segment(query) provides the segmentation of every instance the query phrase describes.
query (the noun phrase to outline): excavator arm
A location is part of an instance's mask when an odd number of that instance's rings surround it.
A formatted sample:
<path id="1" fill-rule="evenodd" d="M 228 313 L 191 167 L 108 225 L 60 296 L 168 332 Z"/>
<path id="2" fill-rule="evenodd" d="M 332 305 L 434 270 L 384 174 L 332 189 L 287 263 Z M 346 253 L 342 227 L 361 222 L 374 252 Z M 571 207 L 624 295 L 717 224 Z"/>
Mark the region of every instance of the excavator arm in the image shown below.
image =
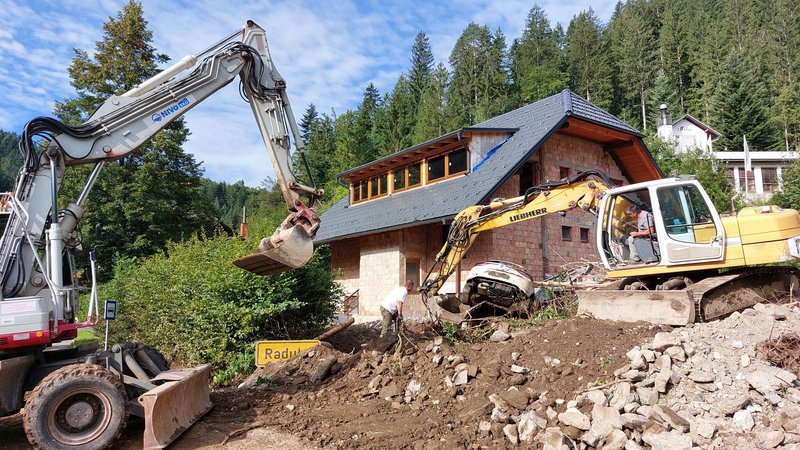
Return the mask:
<path id="1" fill-rule="evenodd" d="M 272 236 L 262 240 L 256 252 L 235 262 L 239 267 L 263 275 L 303 266 L 313 254 L 313 240 L 320 223 L 316 210 L 322 191 L 299 182 L 293 171 L 290 153 L 292 139 L 302 155 L 302 143 L 286 92 L 286 84 L 272 63 L 264 30 L 250 20 L 244 27 L 196 56 L 190 56 L 125 93 L 108 97 L 85 123 L 73 127 L 51 118 L 39 117 L 26 124 L 19 144 L 25 161 L 16 181 L 15 193 L 2 194 L 0 213 L 9 215 L 0 243 L 0 380 L 12 379 L 13 383 L 0 383 L 1 414 L 20 409 L 22 400 L 22 381 L 29 368 L 44 357 L 33 357 L 49 344 L 76 337 L 78 328 L 96 326 L 99 316 L 95 276 L 86 321 L 78 322 L 78 288 L 70 277 L 74 271 L 70 249 L 77 246 L 77 233 L 86 200 L 105 164 L 130 155 L 172 122 L 238 77 L 241 81 L 241 94 L 251 107 L 290 214 Z M 94 386 L 97 377 L 105 377 L 109 371 L 132 392 L 143 392 L 137 406 L 131 401 L 126 409 L 145 418 L 145 448 L 164 448 L 211 407 L 208 388 L 209 365 L 170 371 L 158 366 L 139 343 L 128 343 L 87 357 L 94 375 L 64 367 L 71 376 L 80 378 L 85 385 Z M 59 206 L 59 194 L 67 167 L 85 164 L 95 165 L 75 202 Z M 54 413 L 30 407 L 25 420 L 33 426 L 49 428 Z M 76 448 L 95 441 L 95 435 L 82 429 L 69 429 Z M 32 401 L 45 401 L 48 391 L 44 388 L 31 393 Z M 79 364 L 85 360 L 64 360 L 62 365 Z M 100 419 L 92 419 L 99 429 L 106 427 Z M 10 361 L 18 362 L 17 369 L 9 371 Z M 5 352 L 20 356 L 5 360 Z M 54 371 L 60 366 L 52 363 L 47 370 Z M 39 386 L 50 383 L 46 377 Z"/>
<path id="2" fill-rule="evenodd" d="M 597 170 L 583 172 L 574 178 L 553 182 L 546 182 L 529 189 L 525 195 L 508 199 L 495 200 L 484 206 L 472 206 L 463 210 L 456 215 L 448 233 L 447 239 L 437 256 L 434 264 L 419 289 L 426 298 L 436 295 L 480 234 L 485 231 L 510 225 L 550 214 L 562 212 L 577 208 L 589 211 L 594 209 L 600 194 L 613 184 L 604 172 Z M 590 179 L 595 176 L 603 183 Z"/>

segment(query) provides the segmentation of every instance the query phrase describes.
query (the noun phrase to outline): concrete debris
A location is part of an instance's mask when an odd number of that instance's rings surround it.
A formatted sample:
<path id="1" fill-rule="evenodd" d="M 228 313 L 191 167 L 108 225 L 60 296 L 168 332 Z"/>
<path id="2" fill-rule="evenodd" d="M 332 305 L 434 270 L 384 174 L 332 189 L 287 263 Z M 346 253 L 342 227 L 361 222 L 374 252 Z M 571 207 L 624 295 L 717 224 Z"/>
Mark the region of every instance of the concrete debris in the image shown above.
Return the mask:
<path id="1" fill-rule="evenodd" d="M 522 374 L 526 374 L 530 372 L 530 369 L 526 367 L 517 365 L 512 363 L 511 367 L 511 371 L 514 373 Z"/>
<path id="2" fill-rule="evenodd" d="M 569 426 L 573 426 L 581 430 L 586 431 L 590 429 L 590 419 L 579 410 L 575 408 L 569 408 L 564 412 L 558 415 L 558 420 L 563 424 Z"/>
<path id="3" fill-rule="evenodd" d="M 489 338 L 490 342 L 501 342 L 506 341 L 511 338 L 511 335 L 508 333 L 500 330 L 496 330 Z"/>
<path id="4" fill-rule="evenodd" d="M 733 423 L 739 428 L 745 431 L 751 430 L 755 425 L 754 419 L 749 411 L 745 410 L 740 410 L 733 415 Z"/>

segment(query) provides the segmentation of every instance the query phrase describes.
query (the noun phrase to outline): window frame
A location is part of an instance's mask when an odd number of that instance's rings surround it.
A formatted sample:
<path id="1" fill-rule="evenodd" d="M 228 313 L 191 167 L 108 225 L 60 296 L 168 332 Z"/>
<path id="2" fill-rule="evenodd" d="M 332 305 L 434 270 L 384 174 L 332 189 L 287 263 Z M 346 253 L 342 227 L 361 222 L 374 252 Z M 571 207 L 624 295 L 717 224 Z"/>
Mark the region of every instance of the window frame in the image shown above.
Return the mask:
<path id="1" fill-rule="evenodd" d="M 565 225 L 561 225 L 561 240 L 564 241 L 571 242 L 572 238 L 571 234 L 572 226 Z"/>
<path id="2" fill-rule="evenodd" d="M 580 242 L 582 243 L 586 243 L 590 242 L 590 229 L 585 227 L 580 227 L 579 230 L 579 234 Z"/>
<path id="3" fill-rule="evenodd" d="M 459 148 L 461 149 L 452 150 L 445 153 L 428 158 L 425 157 L 426 167 L 430 168 L 430 160 L 435 159 L 440 157 L 444 157 L 444 176 L 431 180 L 429 177 L 429 171 L 426 175 L 426 183 L 423 185 L 428 185 L 459 176 L 470 172 L 470 150 L 467 148 Z M 466 151 L 466 164 L 467 166 L 465 170 L 454 173 L 450 173 L 449 160 L 451 153 Z"/>

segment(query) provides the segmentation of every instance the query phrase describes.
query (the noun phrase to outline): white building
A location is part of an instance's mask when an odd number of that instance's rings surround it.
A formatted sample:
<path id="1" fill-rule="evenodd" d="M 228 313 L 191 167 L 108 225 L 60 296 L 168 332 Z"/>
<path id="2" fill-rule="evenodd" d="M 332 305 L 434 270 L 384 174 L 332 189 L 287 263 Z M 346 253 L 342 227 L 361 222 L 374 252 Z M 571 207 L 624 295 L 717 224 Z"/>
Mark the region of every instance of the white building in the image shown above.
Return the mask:
<path id="1" fill-rule="evenodd" d="M 666 142 L 672 143 L 676 152 L 683 153 L 695 149 L 699 149 L 705 152 L 713 151 L 713 147 L 712 143 L 719 138 L 721 134 L 688 113 L 676 121 L 671 122 L 667 110 L 667 105 L 663 104 L 660 106 L 661 112 L 658 124 L 657 131 L 659 137 Z"/>
<path id="2" fill-rule="evenodd" d="M 676 121 L 672 122 L 667 111 L 667 105 L 662 105 L 657 131 L 660 139 L 672 144 L 675 152 L 682 153 L 695 149 L 710 153 L 716 158 L 723 162 L 726 177 L 729 179 L 736 192 L 743 192 L 745 200 L 754 201 L 765 201 L 774 193 L 782 189 L 782 172 L 800 158 L 800 154 L 796 152 L 778 151 L 749 151 L 752 171 L 745 173 L 744 168 L 745 155 L 743 151 L 713 151 L 713 142 L 720 137 L 720 133 L 691 115 L 687 114 Z"/>

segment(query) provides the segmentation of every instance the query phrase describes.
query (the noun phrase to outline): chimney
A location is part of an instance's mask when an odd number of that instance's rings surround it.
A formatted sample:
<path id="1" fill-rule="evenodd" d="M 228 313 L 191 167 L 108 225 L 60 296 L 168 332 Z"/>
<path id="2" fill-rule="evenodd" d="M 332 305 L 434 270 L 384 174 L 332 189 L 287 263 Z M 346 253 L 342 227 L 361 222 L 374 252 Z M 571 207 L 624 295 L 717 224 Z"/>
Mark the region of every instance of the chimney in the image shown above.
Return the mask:
<path id="1" fill-rule="evenodd" d="M 666 142 L 670 142 L 673 141 L 673 133 L 672 126 L 667 107 L 667 104 L 660 104 L 660 113 L 659 118 L 657 122 L 657 133 L 660 139 Z"/>

